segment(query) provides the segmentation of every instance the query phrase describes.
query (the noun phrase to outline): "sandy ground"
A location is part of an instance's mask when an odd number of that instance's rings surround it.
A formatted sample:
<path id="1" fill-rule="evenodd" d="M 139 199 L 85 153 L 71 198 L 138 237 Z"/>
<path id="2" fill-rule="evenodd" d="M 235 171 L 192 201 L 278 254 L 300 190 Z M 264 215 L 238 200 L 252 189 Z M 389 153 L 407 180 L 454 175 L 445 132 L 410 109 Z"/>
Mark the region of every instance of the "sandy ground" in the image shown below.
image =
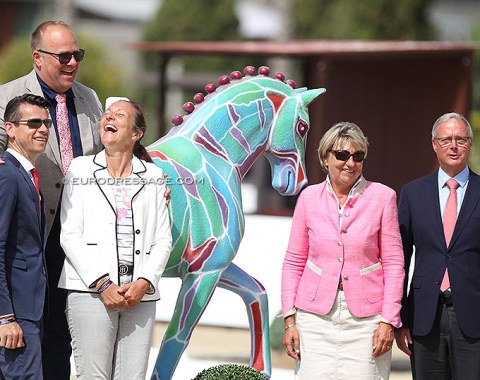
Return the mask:
<path id="1" fill-rule="evenodd" d="M 189 345 L 179 364 L 173 380 L 186 380 L 191 379 L 200 371 L 213 365 L 228 363 L 248 364 L 250 349 L 250 335 L 247 329 L 207 326 L 201 325 L 196 328 L 193 334 Z M 272 380 L 293 380 L 294 361 L 283 352 L 272 351 Z M 390 380 L 411 380 L 410 367 L 407 357 L 395 347 L 392 360 L 392 372 Z M 162 323 L 157 323 L 154 336 L 151 362 L 152 366 L 166 326 Z"/>
<path id="2" fill-rule="evenodd" d="M 248 329 L 198 325 L 193 334 L 189 346 L 181 359 L 172 380 L 191 380 L 202 370 L 215 365 L 227 363 L 248 364 L 250 348 L 250 338 Z M 294 380 L 293 372 L 294 362 L 283 352 L 272 351 L 272 380 Z M 410 366 L 406 356 L 394 347 L 390 380 L 411 380 Z M 150 377 L 166 326 L 166 324 L 157 322 L 155 328 L 147 375 L 147 380 Z M 75 373 L 72 373 L 71 380 L 76 380 Z"/>

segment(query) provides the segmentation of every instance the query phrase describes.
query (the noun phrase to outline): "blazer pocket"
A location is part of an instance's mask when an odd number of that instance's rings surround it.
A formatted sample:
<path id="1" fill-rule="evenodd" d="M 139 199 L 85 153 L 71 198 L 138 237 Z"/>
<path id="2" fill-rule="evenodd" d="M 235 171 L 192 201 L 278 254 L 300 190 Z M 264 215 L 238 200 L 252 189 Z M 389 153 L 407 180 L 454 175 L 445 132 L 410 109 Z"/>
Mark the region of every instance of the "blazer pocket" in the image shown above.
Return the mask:
<path id="1" fill-rule="evenodd" d="M 6 259 L 6 266 L 10 266 L 15 268 L 23 270 L 27 270 L 27 262 L 25 259 L 16 257 L 11 260 Z"/>
<path id="2" fill-rule="evenodd" d="M 360 271 L 360 275 L 363 276 L 370 273 L 378 270 L 382 267 L 380 262 L 378 262 L 372 265 L 361 269 Z"/>
<path id="3" fill-rule="evenodd" d="M 383 300 L 383 294 L 384 290 L 383 281 L 383 274 L 381 262 L 377 262 L 377 263 L 361 269 L 360 272 L 363 289 L 367 300 L 372 304 L 379 302 Z"/>
<path id="4" fill-rule="evenodd" d="M 312 301 L 316 298 L 318 288 L 322 273 L 322 268 L 318 267 L 311 261 L 307 259 L 306 265 L 299 284 L 298 292 L 298 296 L 306 300 Z"/>
<path id="5" fill-rule="evenodd" d="M 416 289 L 420 289 L 422 286 L 422 278 L 417 276 L 413 276 L 411 280 L 411 287 Z"/>

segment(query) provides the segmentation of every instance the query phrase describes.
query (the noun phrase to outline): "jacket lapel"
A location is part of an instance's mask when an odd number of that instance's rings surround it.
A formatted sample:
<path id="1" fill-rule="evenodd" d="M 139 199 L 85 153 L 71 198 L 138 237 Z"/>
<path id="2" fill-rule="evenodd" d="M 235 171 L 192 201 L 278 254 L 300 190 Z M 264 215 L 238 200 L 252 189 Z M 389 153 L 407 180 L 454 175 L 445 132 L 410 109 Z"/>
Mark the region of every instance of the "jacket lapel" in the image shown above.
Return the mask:
<path id="1" fill-rule="evenodd" d="M 13 163 L 17 168 L 19 172 L 25 181 L 25 182 L 29 188 L 32 199 L 35 206 L 36 215 L 39 216 L 35 219 L 37 220 L 40 234 L 42 234 L 41 215 L 41 211 L 40 204 L 38 200 L 38 194 L 36 189 L 32 181 L 30 176 L 16 158 L 8 152 L 5 152 L 4 157 Z"/>
<path id="2" fill-rule="evenodd" d="M 94 157 L 94 162 L 98 167 L 98 169 L 94 171 L 94 175 L 96 182 L 105 198 L 109 203 L 113 211 L 116 213 L 116 204 L 114 195 L 111 186 L 115 180 L 108 173 L 105 154 L 105 150 L 103 150 Z M 147 171 L 142 161 L 135 157 L 132 158 L 133 170 L 133 179 L 129 180 L 128 185 L 132 190 L 132 201 L 138 193 L 145 185 L 143 175 Z"/>
<path id="3" fill-rule="evenodd" d="M 426 184 L 425 183 L 426 188 L 422 195 L 425 197 L 424 202 L 427 208 L 427 214 L 431 216 L 431 224 L 434 230 L 438 237 L 439 241 L 443 242 L 443 245 L 446 246 L 446 243 L 443 228 L 443 223 L 441 215 L 439 196 L 438 185 L 438 171 L 425 178 Z"/>
<path id="4" fill-rule="evenodd" d="M 448 248 L 449 251 L 454 245 L 456 241 L 461 234 L 476 208 L 480 199 L 480 177 L 476 174 L 470 171 L 470 175 L 468 184 L 467 188 L 462 204 L 455 227 L 452 237 L 451 242 Z"/>
<path id="5" fill-rule="evenodd" d="M 84 97 L 81 92 L 80 92 L 76 83 L 71 88 L 74 94 L 74 101 L 77 118 L 79 126 L 85 126 L 90 125 L 91 119 L 87 115 L 91 113 L 89 109 L 88 105 Z M 92 133 L 93 128 L 80 128 L 80 135 L 81 139 L 82 149 L 85 155 L 90 154 L 94 151 L 94 141 Z"/>

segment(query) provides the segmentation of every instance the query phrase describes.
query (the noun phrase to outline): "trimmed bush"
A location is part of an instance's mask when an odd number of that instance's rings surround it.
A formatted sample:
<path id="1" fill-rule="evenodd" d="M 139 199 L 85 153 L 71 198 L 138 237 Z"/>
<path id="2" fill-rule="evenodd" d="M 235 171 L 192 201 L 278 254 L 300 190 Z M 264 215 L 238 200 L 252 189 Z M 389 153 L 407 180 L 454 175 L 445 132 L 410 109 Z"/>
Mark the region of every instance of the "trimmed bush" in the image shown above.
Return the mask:
<path id="1" fill-rule="evenodd" d="M 224 364 L 212 367 L 211 367 L 200 372 L 193 380 L 268 380 L 268 377 L 262 373 L 250 367 L 245 365 L 229 364 Z"/>

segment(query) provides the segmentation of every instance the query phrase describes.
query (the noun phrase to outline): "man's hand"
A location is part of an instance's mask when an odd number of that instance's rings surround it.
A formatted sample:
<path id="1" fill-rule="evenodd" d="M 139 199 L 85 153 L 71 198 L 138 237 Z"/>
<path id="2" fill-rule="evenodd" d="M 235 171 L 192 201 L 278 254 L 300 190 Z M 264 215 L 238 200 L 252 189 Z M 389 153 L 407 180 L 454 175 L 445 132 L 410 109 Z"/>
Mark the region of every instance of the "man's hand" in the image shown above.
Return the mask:
<path id="1" fill-rule="evenodd" d="M 21 348 L 25 346 L 23 338 L 23 334 L 22 330 L 17 322 L 12 322 L 4 325 L 0 325 L 0 347 L 3 347 L 7 349 L 14 349 Z"/>
<path id="2" fill-rule="evenodd" d="M 132 307 L 137 305 L 141 300 L 148 290 L 150 286 L 150 283 L 144 279 L 139 279 L 129 283 L 128 283 L 119 288 L 118 289 L 118 293 L 123 296 L 128 304 L 128 307 Z"/>
<path id="3" fill-rule="evenodd" d="M 401 327 L 395 331 L 395 338 L 397 346 L 399 349 L 409 356 L 412 354 L 411 350 L 409 349 L 407 344 L 413 344 L 413 340 L 412 340 L 409 328 L 405 327 Z"/>

